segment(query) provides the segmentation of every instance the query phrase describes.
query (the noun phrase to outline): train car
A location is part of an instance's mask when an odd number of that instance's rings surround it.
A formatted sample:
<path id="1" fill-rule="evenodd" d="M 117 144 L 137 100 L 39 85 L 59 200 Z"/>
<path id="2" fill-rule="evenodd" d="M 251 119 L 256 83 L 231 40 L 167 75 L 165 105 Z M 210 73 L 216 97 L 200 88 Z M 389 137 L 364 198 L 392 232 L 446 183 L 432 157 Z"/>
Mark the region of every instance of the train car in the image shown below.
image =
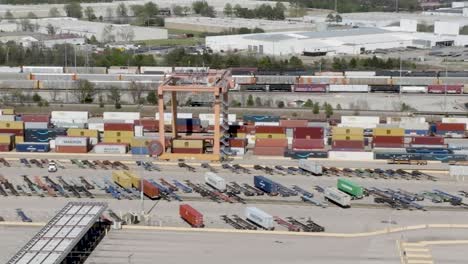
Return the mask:
<path id="1" fill-rule="evenodd" d="M 409 71 L 403 76 L 408 77 L 438 77 L 438 72 L 436 71 Z"/>
<path id="2" fill-rule="evenodd" d="M 439 71 L 438 73 L 438 77 L 468 77 L 468 71 Z"/>
<path id="3" fill-rule="evenodd" d="M 427 86 L 401 86 L 401 93 L 427 93 Z"/>
<path id="4" fill-rule="evenodd" d="M 289 84 L 270 84 L 266 86 L 268 86 L 268 90 L 271 92 L 290 92 L 294 89 L 292 89 L 293 85 Z"/>
<path id="5" fill-rule="evenodd" d="M 238 85 L 247 84 L 255 84 L 256 82 L 256 78 L 252 75 L 235 75 L 237 76 L 232 76 L 232 78 L 235 84 L 240 84 Z"/>
<path id="6" fill-rule="evenodd" d="M 429 85 L 427 88 L 427 92 L 429 93 L 444 94 L 442 93 L 453 94 L 459 94 L 463 93 L 463 85 Z"/>
<path id="7" fill-rule="evenodd" d="M 14 67 L 4 66 L 0 66 L 0 73 L 21 73 L 21 67 Z"/>
<path id="8" fill-rule="evenodd" d="M 64 73 L 64 69 L 63 67 L 47 66 L 22 66 L 22 72 L 25 73 Z"/>
<path id="9" fill-rule="evenodd" d="M 31 79 L 29 80 L 52 81 L 71 81 L 76 80 L 76 74 L 68 73 L 57 73 L 59 74 L 53 73 L 31 73 L 29 77 Z"/>
<path id="10" fill-rule="evenodd" d="M 66 67 L 65 69 L 64 67 L 64 72 L 67 73 L 86 74 L 107 74 L 107 68 L 105 67 Z"/>
<path id="11" fill-rule="evenodd" d="M 312 92 L 323 93 L 327 92 L 327 89 L 328 85 L 326 84 L 295 84 L 293 87 L 294 92 Z"/>
<path id="12" fill-rule="evenodd" d="M 246 91 L 259 92 L 263 92 L 267 91 L 267 86 L 263 84 L 253 84 L 249 85 L 239 85 L 240 89 L 240 91 Z"/>
<path id="13" fill-rule="evenodd" d="M 369 77 L 376 76 L 376 72 L 374 71 L 345 71 L 344 74 L 347 77 Z"/>
<path id="14" fill-rule="evenodd" d="M 296 83 L 301 84 L 349 84 L 347 79 L 343 76 L 317 76 L 303 75 L 305 76 L 301 76 L 297 79 Z"/>
<path id="15" fill-rule="evenodd" d="M 323 71 L 319 72 L 315 72 L 314 75 L 315 76 L 344 76 L 344 73 L 343 72 L 339 72 L 325 71 L 321 72 Z"/>
<path id="16" fill-rule="evenodd" d="M 209 71 L 209 67 L 174 67 L 174 72 L 179 73 L 205 73 Z"/>
<path id="17" fill-rule="evenodd" d="M 356 85 L 386 85 L 391 84 L 391 77 L 389 76 L 370 76 L 366 77 L 362 76 L 346 76 L 347 84 Z"/>
<path id="18" fill-rule="evenodd" d="M 329 92 L 369 92 L 369 86 L 367 85 L 336 85 L 333 84 L 329 85 Z"/>
<path id="19" fill-rule="evenodd" d="M 400 87 L 396 85 L 370 85 L 370 92 L 375 92 L 392 93 L 399 93 L 400 91 Z"/>
<path id="20" fill-rule="evenodd" d="M 173 69 L 172 67 L 163 67 L 145 66 L 141 66 L 140 69 L 140 74 L 160 75 L 168 74 L 172 73 Z"/>
<path id="21" fill-rule="evenodd" d="M 111 66 L 110 68 L 109 66 L 108 73 L 111 74 L 139 74 L 139 69 L 138 67 L 130 66 L 131 67 L 125 66 Z"/>
<path id="22" fill-rule="evenodd" d="M 410 73 L 406 70 L 398 71 L 400 70 L 379 70 L 381 71 L 376 71 L 376 76 L 389 76 L 394 77 L 401 76 L 405 76 Z"/>
<path id="23" fill-rule="evenodd" d="M 296 76 L 280 75 L 257 75 L 256 78 L 256 83 L 259 84 L 293 84 L 295 83 L 297 78 Z"/>
<path id="24" fill-rule="evenodd" d="M 239 75 L 253 75 L 257 74 L 258 70 L 258 68 L 254 67 L 233 67 L 235 68 L 230 68 L 231 74 L 232 76 Z"/>

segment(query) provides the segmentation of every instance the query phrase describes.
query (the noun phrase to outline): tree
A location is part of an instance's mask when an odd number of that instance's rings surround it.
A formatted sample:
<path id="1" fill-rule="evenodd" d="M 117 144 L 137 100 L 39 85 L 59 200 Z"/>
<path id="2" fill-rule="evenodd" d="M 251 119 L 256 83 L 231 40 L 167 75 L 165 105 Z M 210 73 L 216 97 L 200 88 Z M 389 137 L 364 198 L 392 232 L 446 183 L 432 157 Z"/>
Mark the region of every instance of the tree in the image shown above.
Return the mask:
<path id="1" fill-rule="evenodd" d="M 104 43 L 115 42 L 115 35 L 113 33 L 113 26 L 111 25 L 106 25 L 103 30 L 102 35 L 102 40 Z"/>
<path id="2" fill-rule="evenodd" d="M 342 110 L 342 108 L 341 104 L 337 104 L 336 109 L 337 110 Z"/>
<path id="3" fill-rule="evenodd" d="M 113 9 L 111 7 L 107 7 L 106 9 L 105 16 L 106 20 L 110 21 L 113 17 Z"/>
<path id="4" fill-rule="evenodd" d="M 122 18 L 123 17 L 128 17 L 128 10 L 124 3 L 120 3 L 117 7 L 116 10 L 116 14 L 117 16 Z"/>
<path id="5" fill-rule="evenodd" d="M 108 98 L 108 100 L 112 102 L 117 110 L 121 108 L 121 93 L 118 87 L 116 87 L 112 86 L 109 91 Z"/>
<path id="6" fill-rule="evenodd" d="M 149 101 L 147 102 L 153 105 L 157 105 L 158 103 L 158 98 L 156 96 L 155 90 L 154 92 L 153 90 L 149 92 L 148 93 L 146 100 Z"/>
<path id="7" fill-rule="evenodd" d="M 326 117 L 329 118 L 333 115 L 333 107 L 329 104 L 327 104 L 325 110 Z"/>
<path id="8" fill-rule="evenodd" d="M 12 14 L 10 10 L 7 10 L 5 13 L 4 18 L 8 20 L 10 20 L 14 19 L 14 15 Z"/>
<path id="9" fill-rule="evenodd" d="M 284 101 L 278 101 L 277 104 L 278 108 L 284 108 L 285 106 L 285 105 Z"/>
<path id="10" fill-rule="evenodd" d="M 250 94 L 248 97 L 246 106 L 247 105 L 249 107 L 255 106 L 254 105 L 254 100 L 252 95 Z"/>
<path id="11" fill-rule="evenodd" d="M 142 84 L 132 81 L 130 85 L 130 92 L 134 103 L 137 104 L 142 104 L 142 95 L 144 88 L 144 87 Z"/>
<path id="12" fill-rule="evenodd" d="M 33 32 L 35 31 L 35 27 L 34 26 L 30 21 L 29 19 L 21 19 L 20 21 L 21 29 L 22 31 L 27 32 Z"/>
<path id="13" fill-rule="evenodd" d="M 67 16 L 70 17 L 78 18 L 82 18 L 83 15 L 82 8 L 79 2 L 72 2 L 68 4 L 67 3 L 64 7 L 64 10 Z"/>
<path id="14" fill-rule="evenodd" d="M 32 12 L 30 12 L 27 14 L 27 18 L 30 19 L 37 19 L 38 18 L 36 14 Z"/>
<path id="15" fill-rule="evenodd" d="M 209 6 L 207 2 L 205 1 L 196 1 L 192 3 L 192 7 L 193 11 L 197 14 L 200 14 L 201 16 L 210 17 L 215 17 L 216 14 L 213 6 Z"/>
<path id="16" fill-rule="evenodd" d="M 329 13 L 326 18 L 326 22 L 330 23 L 334 21 L 335 21 L 335 17 L 333 13 Z"/>
<path id="17" fill-rule="evenodd" d="M 37 103 L 41 101 L 42 99 L 42 98 L 39 94 L 35 93 L 34 94 L 32 98 L 33 102 Z"/>
<path id="18" fill-rule="evenodd" d="M 335 17 L 335 22 L 340 23 L 341 23 L 343 19 L 342 18 L 338 13 Z"/>
<path id="19" fill-rule="evenodd" d="M 255 27 L 252 31 L 252 33 L 265 33 L 265 31 L 261 28 Z"/>
<path id="20" fill-rule="evenodd" d="M 58 17 L 60 16 L 60 12 L 57 7 L 54 7 L 50 8 L 48 15 L 50 17 Z"/>
<path id="21" fill-rule="evenodd" d="M 186 16 L 190 13 L 191 9 L 189 6 L 184 6 L 183 9 L 184 16 Z"/>
<path id="22" fill-rule="evenodd" d="M 238 34 L 250 34 L 251 32 L 251 30 L 250 29 L 245 27 L 241 27 L 240 29 L 239 27 Z"/>
<path id="23" fill-rule="evenodd" d="M 172 10 L 174 14 L 174 15 L 179 16 L 183 16 L 184 14 L 184 8 L 182 6 L 178 5 L 174 5 L 172 6 Z"/>
<path id="24" fill-rule="evenodd" d="M 133 41 L 133 40 L 135 36 L 134 29 L 133 31 L 132 27 L 119 27 L 118 30 L 117 35 L 120 39 L 121 40 L 127 42 Z"/>
<path id="25" fill-rule="evenodd" d="M 303 107 L 312 108 L 314 107 L 314 103 L 310 100 L 312 99 L 307 99 L 307 100 L 303 105 Z"/>
<path id="26" fill-rule="evenodd" d="M 289 60 L 289 67 L 293 69 L 302 69 L 304 66 L 302 60 L 295 56 L 292 56 Z"/>
<path id="27" fill-rule="evenodd" d="M 49 23 L 46 27 L 47 31 L 48 34 L 51 35 L 55 35 L 56 33 L 56 29 L 53 25 Z"/>
<path id="28" fill-rule="evenodd" d="M 231 4 L 230 3 L 226 3 L 223 10 L 224 15 L 228 17 L 232 17 L 233 13 L 233 8 Z"/>
<path id="29" fill-rule="evenodd" d="M 319 104 L 320 103 L 316 102 L 313 107 L 313 114 L 319 114 L 320 110 Z"/>
<path id="30" fill-rule="evenodd" d="M 91 103 L 93 100 L 96 93 L 96 90 L 94 84 L 84 79 L 79 79 L 76 83 L 76 87 L 73 91 L 76 98 L 80 103 Z"/>
<path id="31" fill-rule="evenodd" d="M 97 17 L 96 16 L 93 8 L 89 6 L 87 7 L 86 7 L 84 12 L 85 16 L 88 20 L 89 21 L 97 20 L 96 19 Z"/>
<path id="32" fill-rule="evenodd" d="M 260 97 L 257 96 L 255 99 L 255 106 L 257 107 L 261 107 L 262 106 L 262 102 Z"/>

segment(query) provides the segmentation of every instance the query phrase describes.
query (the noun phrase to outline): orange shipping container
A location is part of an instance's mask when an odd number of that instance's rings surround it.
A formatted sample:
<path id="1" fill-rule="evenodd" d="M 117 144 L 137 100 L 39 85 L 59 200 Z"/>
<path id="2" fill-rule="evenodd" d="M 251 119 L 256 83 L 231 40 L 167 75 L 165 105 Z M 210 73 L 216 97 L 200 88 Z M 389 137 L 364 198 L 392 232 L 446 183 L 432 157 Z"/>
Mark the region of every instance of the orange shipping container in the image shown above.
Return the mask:
<path id="1" fill-rule="evenodd" d="M 307 127 L 308 123 L 308 121 L 306 120 L 280 120 L 280 127 L 290 128 L 301 127 Z"/>
<path id="2" fill-rule="evenodd" d="M 88 147 L 86 146 L 63 146 L 57 145 L 55 149 L 55 152 L 60 153 L 87 153 L 88 151 Z"/>
<path id="3" fill-rule="evenodd" d="M 255 147 L 286 147 L 288 146 L 288 142 L 287 139 L 257 139 L 255 143 Z"/>
<path id="4" fill-rule="evenodd" d="M 254 155 L 258 155 L 273 156 L 284 156 L 284 155 L 286 148 L 284 147 L 255 147 L 254 150 Z"/>

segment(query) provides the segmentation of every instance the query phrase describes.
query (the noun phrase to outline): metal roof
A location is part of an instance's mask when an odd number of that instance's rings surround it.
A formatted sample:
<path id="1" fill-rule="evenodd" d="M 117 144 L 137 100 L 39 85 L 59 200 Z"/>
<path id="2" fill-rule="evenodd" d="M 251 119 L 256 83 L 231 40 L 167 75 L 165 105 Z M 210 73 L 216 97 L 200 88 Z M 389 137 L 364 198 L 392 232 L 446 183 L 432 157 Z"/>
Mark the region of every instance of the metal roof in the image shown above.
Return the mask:
<path id="1" fill-rule="evenodd" d="M 295 32 L 287 33 L 289 32 L 279 33 L 274 33 L 254 34 L 245 36 L 245 39 L 257 40 L 262 41 L 280 41 L 290 39 L 312 39 L 323 38 L 344 37 L 365 35 L 378 34 L 388 33 L 392 31 L 379 28 L 370 28 L 364 27 L 362 28 L 354 28 L 339 30 L 320 31 L 314 32 L 310 32 L 306 31 L 302 32 Z"/>
<path id="2" fill-rule="evenodd" d="M 93 202 L 70 202 L 62 209 L 13 257 L 6 264 L 56 264 L 61 263 L 75 246 L 98 219 L 107 207 L 107 203 Z"/>

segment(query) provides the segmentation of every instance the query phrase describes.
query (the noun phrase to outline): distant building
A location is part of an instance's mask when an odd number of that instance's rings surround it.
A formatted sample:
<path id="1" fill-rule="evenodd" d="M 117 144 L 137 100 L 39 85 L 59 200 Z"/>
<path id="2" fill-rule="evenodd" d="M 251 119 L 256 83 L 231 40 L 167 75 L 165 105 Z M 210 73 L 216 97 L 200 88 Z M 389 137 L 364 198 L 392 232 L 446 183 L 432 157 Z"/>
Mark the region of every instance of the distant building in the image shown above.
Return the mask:
<path id="1" fill-rule="evenodd" d="M 39 44 L 48 47 L 52 47 L 57 44 L 85 45 L 85 38 L 76 35 L 68 34 L 63 34 L 49 35 L 40 33 L 28 32 L 0 32 L 0 42 L 5 43 L 12 41 L 21 45 L 25 47 L 30 47 L 35 44 Z"/>

